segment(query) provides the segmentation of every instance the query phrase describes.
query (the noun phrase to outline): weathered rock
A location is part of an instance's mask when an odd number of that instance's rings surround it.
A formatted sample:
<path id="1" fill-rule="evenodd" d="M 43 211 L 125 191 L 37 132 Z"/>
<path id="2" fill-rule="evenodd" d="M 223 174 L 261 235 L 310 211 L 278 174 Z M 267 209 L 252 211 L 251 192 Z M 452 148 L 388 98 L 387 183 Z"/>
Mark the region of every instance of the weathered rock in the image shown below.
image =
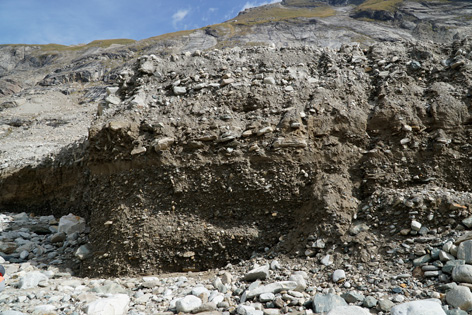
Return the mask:
<path id="1" fill-rule="evenodd" d="M 409 302 L 394 306 L 391 310 L 391 315 L 446 315 L 445 311 L 442 309 L 440 300 L 421 300 Z"/>
<path id="2" fill-rule="evenodd" d="M 446 294 L 446 300 L 448 304 L 456 308 L 459 308 L 463 310 L 469 310 L 472 306 L 472 294 L 469 288 L 464 286 L 457 286 L 449 290 Z"/>
<path id="3" fill-rule="evenodd" d="M 61 217 L 59 221 L 58 230 L 58 232 L 63 232 L 68 235 L 75 233 L 75 232 L 80 233 L 84 232 L 86 227 L 85 220 L 85 219 L 78 216 L 72 215 L 74 214 L 69 214 L 69 215 Z"/>
<path id="4" fill-rule="evenodd" d="M 382 299 L 378 301 L 377 308 L 378 309 L 385 312 L 389 312 L 391 309 L 395 304 L 391 301 L 387 299 Z"/>
<path id="5" fill-rule="evenodd" d="M 254 281 L 259 279 L 262 280 L 266 279 L 269 275 L 269 265 L 265 265 L 253 269 L 244 275 L 243 280 L 248 281 Z"/>

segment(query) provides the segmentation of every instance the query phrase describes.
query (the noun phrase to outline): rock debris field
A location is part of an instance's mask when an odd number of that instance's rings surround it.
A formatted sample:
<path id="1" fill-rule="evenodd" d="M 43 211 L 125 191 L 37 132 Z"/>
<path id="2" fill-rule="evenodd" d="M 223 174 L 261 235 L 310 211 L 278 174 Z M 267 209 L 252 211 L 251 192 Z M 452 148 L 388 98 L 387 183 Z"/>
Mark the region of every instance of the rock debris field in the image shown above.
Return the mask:
<path id="1" fill-rule="evenodd" d="M 368 263 L 351 263 L 348 255 L 326 255 L 319 261 L 312 259 L 280 260 L 259 256 L 235 265 L 229 264 L 223 268 L 202 272 L 95 279 L 74 276 L 74 271 L 67 267 L 77 265 L 91 254 L 88 244 L 89 229 L 82 218 L 71 214 L 57 219 L 52 216 L 37 217 L 25 213 L 0 215 L 0 249 L 2 253 L 0 260 L 6 270 L 6 289 L 0 293 L 0 315 L 40 314 L 173 314 L 178 313 L 260 315 L 274 315 L 287 313 L 308 314 L 416 314 L 466 314 L 472 307 L 472 233 L 466 230 L 472 227 L 472 217 L 467 218 L 453 231 L 430 230 L 418 220 L 411 220 L 411 227 L 400 232 L 406 238 L 400 243 L 392 242 L 384 260 L 389 262 L 382 264 L 374 258 Z M 368 226 L 353 226 L 351 233 L 359 233 Z M 450 204 L 451 213 L 465 206 L 457 204 Z"/>
<path id="2" fill-rule="evenodd" d="M 2 123 L 2 142 L 19 141 L 19 134 L 42 135 L 59 127 L 69 144 L 48 153 L 45 147 L 39 149 L 44 158 L 36 158 L 33 145 L 24 157 L 12 147 L 3 153 L 0 192 L 1 215 L 0 258 L 6 269 L 6 289 L 0 293 L 0 314 L 170 314 L 183 313 L 247 315 L 306 314 L 467 314 L 472 308 L 472 160 L 471 156 L 472 42 L 466 37 L 447 44 L 421 43 L 380 43 L 362 49 L 359 45 L 344 45 L 338 49 L 306 47 L 257 47 L 144 55 L 126 62 L 94 86 L 98 107 L 90 126 L 84 122 L 91 112 L 82 108 L 81 127 L 66 119 L 56 122 L 48 111 L 48 129 L 42 129 L 41 117 L 32 125 L 16 120 L 11 107 L 3 109 L 12 117 Z M 28 93 L 53 96 L 60 89 L 68 96 L 69 68 L 55 71 Z M 14 110 L 21 110 L 21 102 L 10 102 Z M 21 92 L 8 97 L 22 98 Z"/>

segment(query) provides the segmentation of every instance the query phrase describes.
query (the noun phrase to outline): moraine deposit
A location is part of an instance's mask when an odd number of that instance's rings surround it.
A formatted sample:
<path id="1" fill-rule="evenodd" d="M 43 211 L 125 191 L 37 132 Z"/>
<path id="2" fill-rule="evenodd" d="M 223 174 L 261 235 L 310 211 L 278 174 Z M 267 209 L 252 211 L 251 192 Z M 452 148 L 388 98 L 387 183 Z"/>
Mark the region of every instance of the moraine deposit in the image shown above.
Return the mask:
<path id="1" fill-rule="evenodd" d="M 0 261 L 6 268 L 6 289 L 0 293 L 0 314 L 171 314 L 178 313 L 274 315 L 289 313 L 364 314 L 466 314 L 472 307 L 472 203 L 472 38 L 459 34 L 440 43 L 400 39 L 390 42 L 339 44 L 332 48 L 309 44 L 195 49 L 170 51 L 147 47 L 145 53 L 123 47 L 91 50 L 68 65 L 56 66 L 55 61 L 68 62 L 69 55 L 52 54 L 37 60 L 25 47 L 22 65 L 43 63 L 22 87 L 14 84 L 14 74 L 3 82 L 0 124 Z M 69 231 L 66 221 L 76 222 Z M 9 53 L 15 48 L 1 48 Z"/>

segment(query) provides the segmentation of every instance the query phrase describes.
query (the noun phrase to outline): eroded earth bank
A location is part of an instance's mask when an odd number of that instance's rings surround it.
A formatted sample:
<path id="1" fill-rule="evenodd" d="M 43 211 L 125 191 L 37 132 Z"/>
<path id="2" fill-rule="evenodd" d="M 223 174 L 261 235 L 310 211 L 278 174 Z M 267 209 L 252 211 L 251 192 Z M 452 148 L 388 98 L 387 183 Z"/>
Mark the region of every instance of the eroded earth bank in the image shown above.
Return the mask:
<path id="1" fill-rule="evenodd" d="M 39 213 L 76 214 L 85 217 L 91 226 L 90 239 L 94 255 L 83 262 L 81 271 L 89 276 L 150 273 L 162 271 L 205 270 L 249 258 L 253 255 L 323 258 L 326 253 L 349 253 L 353 260 L 366 262 L 383 256 L 390 248 L 384 246 L 392 239 L 401 238 L 399 231 L 410 228 L 412 219 L 423 222 L 430 233 L 449 231 L 469 215 L 471 182 L 471 65 L 472 47 L 469 38 L 446 44 L 381 43 L 368 48 L 346 45 L 337 50 L 310 48 L 236 48 L 162 56 L 158 54 L 144 56 L 126 66 L 111 85 L 85 140 L 65 148 L 52 159 L 45 159 L 36 167 L 26 167 L 3 179 L 0 200 L 3 207 L 35 210 Z"/>

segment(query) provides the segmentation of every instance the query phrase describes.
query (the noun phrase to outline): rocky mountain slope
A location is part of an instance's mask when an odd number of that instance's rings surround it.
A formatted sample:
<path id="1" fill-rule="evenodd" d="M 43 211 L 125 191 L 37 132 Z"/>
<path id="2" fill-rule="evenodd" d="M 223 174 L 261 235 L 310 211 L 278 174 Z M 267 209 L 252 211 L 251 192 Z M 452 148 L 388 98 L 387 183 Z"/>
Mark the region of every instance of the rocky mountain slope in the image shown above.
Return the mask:
<path id="1" fill-rule="evenodd" d="M 353 260 L 365 261 L 385 253 L 391 238 L 400 237 L 399 232 L 410 227 L 412 218 L 423 222 L 430 232 L 447 233 L 469 215 L 470 208 L 471 148 L 471 70 L 472 48 L 470 38 L 470 3 L 465 1 L 386 1 L 379 7 L 377 1 L 325 3 L 289 0 L 280 3 L 249 10 L 230 21 L 200 29 L 139 41 L 97 41 L 81 47 L 8 45 L 0 47 L 0 204 L 3 209 L 60 215 L 72 212 L 87 219 L 94 256 L 81 264 L 86 275 L 145 273 L 161 271 L 204 270 L 251 257 L 254 253 L 321 258 L 327 253 L 350 253 Z"/>

